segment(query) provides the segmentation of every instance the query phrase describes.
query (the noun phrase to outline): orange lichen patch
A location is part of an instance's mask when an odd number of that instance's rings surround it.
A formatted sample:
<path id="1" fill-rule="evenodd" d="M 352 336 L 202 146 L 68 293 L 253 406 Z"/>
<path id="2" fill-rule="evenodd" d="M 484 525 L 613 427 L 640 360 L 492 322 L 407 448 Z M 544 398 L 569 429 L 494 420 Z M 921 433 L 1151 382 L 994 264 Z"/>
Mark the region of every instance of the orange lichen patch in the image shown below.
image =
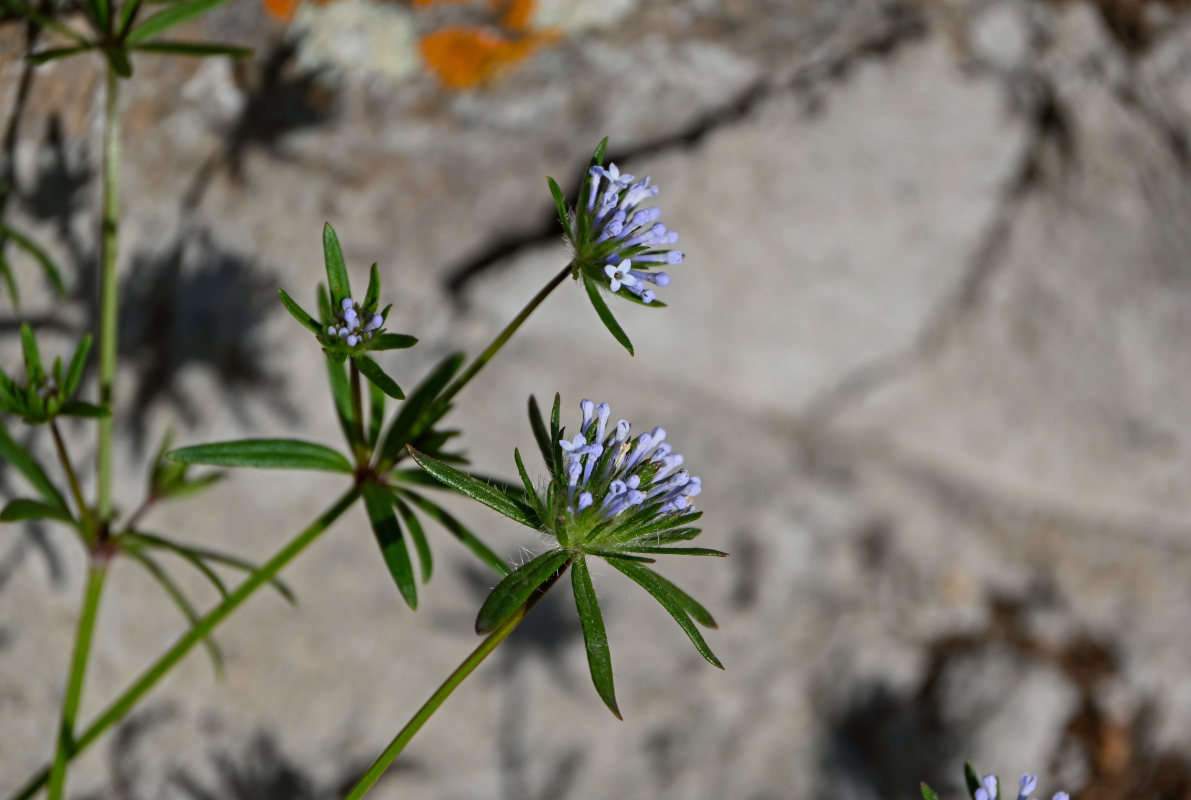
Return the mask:
<path id="1" fill-rule="evenodd" d="M 300 0 L 263 0 L 263 5 L 266 11 L 270 16 L 279 21 L 287 21 L 291 19 L 295 13 Z M 326 5 L 336 0 L 313 0 L 319 5 Z"/>
<path id="2" fill-rule="evenodd" d="M 416 8 L 427 7 L 435 5 L 454 4 L 466 3 L 472 0 L 413 0 L 412 5 Z"/>
<path id="3" fill-rule="evenodd" d="M 454 26 L 440 29 L 422 37 L 420 41 L 421 52 L 428 67 L 447 88 L 458 90 L 470 89 L 488 83 L 506 69 L 522 61 L 546 40 L 552 40 L 554 36 L 530 36 L 514 39 L 505 36 L 499 29 L 477 26 L 472 27 Z"/>
<path id="4" fill-rule="evenodd" d="M 531 25 L 536 0 L 490 0 L 489 6 L 492 11 L 501 14 L 500 23 L 505 30 L 520 32 L 528 30 Z"/>

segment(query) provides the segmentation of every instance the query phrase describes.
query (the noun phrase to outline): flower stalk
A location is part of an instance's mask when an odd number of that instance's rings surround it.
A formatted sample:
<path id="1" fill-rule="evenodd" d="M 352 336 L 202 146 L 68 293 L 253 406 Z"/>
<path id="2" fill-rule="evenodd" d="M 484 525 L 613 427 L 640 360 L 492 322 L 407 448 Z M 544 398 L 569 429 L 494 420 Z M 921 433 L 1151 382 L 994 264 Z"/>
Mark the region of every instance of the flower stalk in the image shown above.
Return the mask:
<path id="1" fill-rule="evenodd" d="M 120 121 L 119 116 L 119 77 L 110 63 L 106 70 L 106 93 L 102 180 L 103 186 L 101 288 L 99 346 L 99 402 L 102 407 L 112 410 L 117 351 L 118 319 L 118 279 L 117 270 L 119 199 L 118 182 Z M 112 512 L 111 491 L 111 476 L 113 429 L 113 415 L 109 415 L 98 422 L 97 472 L 97 513 L 102 524 L 108 522 Z"/>

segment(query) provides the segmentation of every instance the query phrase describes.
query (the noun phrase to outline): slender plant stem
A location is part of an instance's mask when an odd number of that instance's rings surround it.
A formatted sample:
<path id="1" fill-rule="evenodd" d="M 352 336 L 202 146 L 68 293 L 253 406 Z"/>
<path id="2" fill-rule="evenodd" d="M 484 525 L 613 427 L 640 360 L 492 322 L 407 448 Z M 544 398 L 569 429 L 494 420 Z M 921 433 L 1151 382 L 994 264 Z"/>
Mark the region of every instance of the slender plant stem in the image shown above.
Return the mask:
<path id="1" fill-rule="evenodd" d="M 507 638 L 571 564 L 569 560 L 533 592 L 530 598 L 507 619 L 489 634 L 483 641 L 439 687 L 407 723 L 348 794 L 345 800 L 360 800 L 380 778 L 421 728 L 461 683 Z"/>
<path id="2" fill-rule="evenodd" d="M 357 456 L 358 463 L 365 461 L 368 457 L 364 427 L 361 376 L 353 358 L 350 367 L 353 413 L 353 434 L 355 439 L 353 446 Z"/>
<path id="3" fill-rule="evenodd" d="M 521 311 L 495 338 L 491 343 L 443 393 L 436 401 L 440 408 L 445 406 L 493 357 L 506 343 L 533 312 L 565 278 L 572 274 L 572 264 L 568 264 L 543 287 L 527 304 Z"/>
<path id="4" fill-rule="evenodd" d="M 107 558 L 90 558 L 84 598 L 76 634 L 75 645 L 66 692 L 61 713 L 58 738 L 55 757 L 50 771 L 48 796 L 49 800 L 61 800 L 65 787 L 67 767 L 74 751 L 74 723 L 81 697 L 99 602 L 107 570 Z"/>
<path id="5" fill-rule="evenodd" d="M 111 411 L 113 400 L 113 387 L 116 369 L 118 322 L 117 290 L 118 286 L 117 270 L 119 201 L 118 182 L 120 122 L 119 117 L 119 77 L 109 64 L 107 70 L 102 179 L 103 185 L 101 291 L 99 345 L 99 404 Z M 97 456 L 97 512 L 101 523 L 106 523 L 111 515 L 111 475 L 113 424 L 114 416 L 110 414 L 99 420 Z"/>
<path id="6" fill-rule="evenodd" d="M 197 644 L 204 640 L 224 619 L 258 589 L 270 582 L 285 566 L 318 538 L 327 528 L 353 504 L 359 495 L 359 487 L 353 487 L 217 606 L 203 617 L 164 654 L 141 674 L 135 683 L 106 708 L 74 741 L 66 751 L 66 760 L 76 756 L 92 743 L 105 731 L 124 717 L 135 704 Z M 13 796 L 11 800 L 29 800 L 47 781 L 51 769 L 45 768 L 35 775 Z"/>
<path id="7" fill-rule="evenodd" d="M 88 533 L 89 539 L 93 544 L 97 537 L 97 532 L 93 529 L 90 510 L 85 501 L 78 478 L 74 470 L 59 429 L 56 420 L 50 420 L 50 427 L 57 453 L 67 477 L 73 497 L 77 505 L 80 516 Z"/>

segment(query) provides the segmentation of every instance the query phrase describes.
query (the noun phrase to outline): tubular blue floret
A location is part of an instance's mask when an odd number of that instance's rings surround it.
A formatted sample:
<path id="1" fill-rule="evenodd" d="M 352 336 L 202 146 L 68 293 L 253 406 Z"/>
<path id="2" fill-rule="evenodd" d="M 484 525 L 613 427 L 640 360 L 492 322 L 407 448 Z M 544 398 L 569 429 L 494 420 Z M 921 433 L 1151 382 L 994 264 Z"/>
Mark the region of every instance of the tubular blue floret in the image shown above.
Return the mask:
<path id="1" fill-rule="evenodd" d="M 326 336 L 332 339 L 338 339 L 349 347 L 354 347 L 367 341 L 381 330 L 384 323 L 383 314 L 375 313 L 362 318 L 364 309 L 351 298 L 343 298 L 335 321 L 326 328 Z"/>
<path id="2" fill-rule="evenodd" d="M 1037 777 L 1026 773 L 1020 779 L 1018 800 L 1029 800 L 1029 794 L 1036 789 L 1037 783 Z"/>

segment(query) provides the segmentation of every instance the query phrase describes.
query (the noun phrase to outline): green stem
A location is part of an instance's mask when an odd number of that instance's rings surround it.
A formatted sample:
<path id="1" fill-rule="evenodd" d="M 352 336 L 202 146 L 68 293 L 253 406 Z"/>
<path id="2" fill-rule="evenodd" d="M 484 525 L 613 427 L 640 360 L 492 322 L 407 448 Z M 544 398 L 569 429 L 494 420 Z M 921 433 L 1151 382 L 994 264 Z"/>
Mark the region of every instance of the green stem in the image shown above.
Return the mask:
<path id="1" fill-rule="evenodd" d="M 105 118 L 103 145 L 103 168 L 102 255 L 99 348 L 99 404 L 111 411 L 113 400 L 113 389 L 116 367 L 118 320 L 117 290 L 118 286 L 117 264 L 119 135 L 120 131 L 118 110 L 119 93 L 118 76 L 109 64 L 107 68 Z M 103 522 L 107 522 L 111 514 L 111 473 L 113 426 L 113 414 L 99 419 L 99 429 L 97 453 L 98 517 Z"/>
<path id="2" fill-rule="evenodd" d="M 536 604 L 562 575 L 570 564 L 569 560 L 533 593 L 528 600 L 490 634 L 483 641 L 439 687 L 407 723 L 348 794 L 345 800 L 360 800 L 380 778 L 421 728 L 453 692 L 513 631 Z"/>
<path id="3" fill-rule="evenodd" d="M 66 751 L 66 760 L 73 759 L 110 727 L 121 720 L 141 698 L 150 689 L 197 644 L 204 640 L 224 619 L 258 589 L 273 579 L 277 573 L 314 541 L 341 515 L 352 505 L 359 495 L 359 487 L 354 487 L 304 530 L 217 606 L 201 619 L 152 665 L 83 732 Z M 45 768 L 33 776 L 11 800 L 28 800 L 47 782 L 51 769 Z"/>
<path id="4" fill-rule="evenodd" d="M 81 487 L 57 425 L 56 420 L 50 420 L 50 428 L 57 452 L 65 472 L 82 521 L 87 530 L 90 542 L 94 543 L 98 537 L 98 533 L 92 524 L 91 511 L 84 499 Z"/>
<path id="5" fill-rule="evenodd" d="M 353 407 L 353 434 L 354 438 L 353 447 L 356 453 L 358 464 L 366 464 L 370 454 L 367 451 L 367 441 L 364 430 L 363 403 L 362 399 L 361 376 L 354 359 L 350 359 L 351 390 Z"/>
<path id="6" fill-rule="evenodd" d="M 543 287 L 527 304 L 521 311 L 496 337 L 492 342 L 444 392 L 436 401 L 439 408 L 445 407 L 454 396 L 487 364 L 554 289 L 562 283 L 564 279 L 572 274 L 573 264 L 568 264 Z"/>
<path id="7" fill-rule="evenodd" d="M 61 800 L 65 786 L 67 767 L 74 751 L 74 723 L 80 701 L 100 598 L 107 571 L 107 561 L 103 558 L 97 559 L 89 558 L 88 574 L 82 609 L 76 634 L 75 647 L 65 696 L 62 707 L 56 753 L 49 775 L 48 800 Z"/>

